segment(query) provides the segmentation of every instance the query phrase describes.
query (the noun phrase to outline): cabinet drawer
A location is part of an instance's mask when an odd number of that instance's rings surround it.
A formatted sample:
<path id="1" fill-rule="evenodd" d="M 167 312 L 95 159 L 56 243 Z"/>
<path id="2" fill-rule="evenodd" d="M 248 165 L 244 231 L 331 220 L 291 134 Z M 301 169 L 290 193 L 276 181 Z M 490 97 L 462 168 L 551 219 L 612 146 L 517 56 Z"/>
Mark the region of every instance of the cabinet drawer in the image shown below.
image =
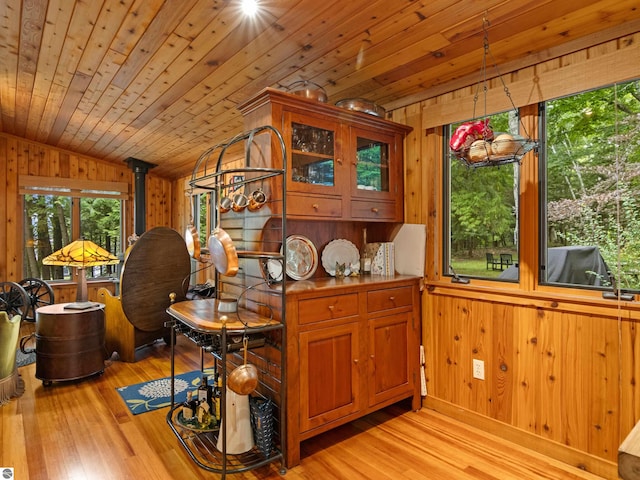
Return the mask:
<path id="1" fill-rule="evenodd" d="M 341 198 L 322 197 L 305 195 L 289 194 L 287 196 L 287 215 L 299 216 L 335 218 L 340 218 L 342 215 L 342 202 Z"/>
<path id="2" fill-rule="evenodd" d="M 299 301 L 298 308 L 298 324 L 306 324 L 358 315 L 358 298 L 357 294 L 342 295 L 310 299 Z"/>
<path id="3" fill-rule="evenodd" d="M 351 217 L 372 220 L 388 220 L 393 221 L 396 216 L 396 202 L 387 202 L 372 200 L 351 200 Z"/>
<path id="4" fill-rule="evenodd" d="M 367 297 L 367 309 L 369 313 L 408 306 L 412 304 L 412 287 L 399 287 L 381 290 L 369 291 Z"/>

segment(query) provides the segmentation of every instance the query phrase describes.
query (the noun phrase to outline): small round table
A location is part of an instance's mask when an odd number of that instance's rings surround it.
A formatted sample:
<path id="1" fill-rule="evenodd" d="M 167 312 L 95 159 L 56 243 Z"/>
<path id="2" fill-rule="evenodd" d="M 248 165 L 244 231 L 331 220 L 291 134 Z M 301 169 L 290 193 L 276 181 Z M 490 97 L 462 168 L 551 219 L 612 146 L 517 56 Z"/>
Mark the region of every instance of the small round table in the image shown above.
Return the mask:
<path id="1" fill-rule="evenodd" d="M 36 378 L 42 380 L 44 385 L 49 385 L 54 381 L 72 380 L 84 378 L 103 371 L 106 358 L 104 304 L 95 303 L 89 307 L 81 310 L 68 308 L 71 304 L 54 304 L 41 307 L 36 310 Z"/>

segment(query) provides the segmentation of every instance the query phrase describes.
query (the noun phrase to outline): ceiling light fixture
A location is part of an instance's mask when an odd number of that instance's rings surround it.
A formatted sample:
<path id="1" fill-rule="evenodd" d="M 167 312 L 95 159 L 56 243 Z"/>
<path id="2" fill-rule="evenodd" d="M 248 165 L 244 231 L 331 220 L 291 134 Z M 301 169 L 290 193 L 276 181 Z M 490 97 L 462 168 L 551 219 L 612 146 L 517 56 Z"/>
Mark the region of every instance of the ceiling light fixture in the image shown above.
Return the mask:
<path id="1" fill-rule="evenodd" d="M 254 16 L 257 12 L 259 7 L 258 2 L 258 0 L 242 0 L 241 5 L 242 10 L 245 15 L 248 16 Z"/>

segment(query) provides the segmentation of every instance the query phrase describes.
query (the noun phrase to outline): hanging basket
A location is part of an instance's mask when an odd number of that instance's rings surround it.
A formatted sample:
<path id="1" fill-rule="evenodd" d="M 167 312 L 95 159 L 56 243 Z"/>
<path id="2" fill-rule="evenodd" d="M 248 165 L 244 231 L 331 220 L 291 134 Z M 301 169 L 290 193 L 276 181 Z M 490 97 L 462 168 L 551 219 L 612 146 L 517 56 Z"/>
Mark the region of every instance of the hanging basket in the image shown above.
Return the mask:
<path id="1" fill-rule="evenodd" d="M 474 97 L 474 107 L 473 116 L 476 117 L 476 106 L 479 96 L 479 92 L 483 91 L 485 111 L 484 119 L 467 122 L 459 126 L 451 137 L 449 144 L 452 156 L 460 160 L 468 166 L 474 168 L 488 166 L 496 166 L 520 162 L 524 155 L 538 146 L 538 142 L 529 138 L 523 123 L 519 120 L 520 127 L 525 136 L 507 133 L 495 133 L 490 127 L 486 109 L 487 102 L 486 97 L 488 89 L 487 84 L 487 60 L 491 58 L 497 77 L 501 82 L 505 93 L 510 102 L 515 114 L 519 118 L 519 113 L 512 99 L 508 88 L 490 51 L 488 37 L 488 21 L 485 16 L 483 20 L 484 38 L 483 42 L 484 50 L 480 72 L 480 77 Z"/>
<path id="2" fill-rule="evenodd" d="M 537 142 L 518 135 L 513 135 L 506 133 L 495 133 L 492 139 L 482 138 L 476 139 L 471 143 L 451 152 L 454 157 L 460 160 L 468 166 L 474 168 L 488 166 L 496 166 L 514 163 L 520 163 L 523 156 L 537 146 Z"/>

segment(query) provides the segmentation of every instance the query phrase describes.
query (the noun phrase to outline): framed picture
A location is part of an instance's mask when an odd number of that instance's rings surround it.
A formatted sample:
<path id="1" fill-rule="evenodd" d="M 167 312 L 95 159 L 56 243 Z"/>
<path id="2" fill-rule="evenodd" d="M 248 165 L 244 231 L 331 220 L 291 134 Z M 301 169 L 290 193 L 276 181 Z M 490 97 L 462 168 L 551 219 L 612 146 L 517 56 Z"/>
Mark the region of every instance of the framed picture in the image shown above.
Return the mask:
<path id="1" fill-rule="evenodd" d="M 234 175 L 232 178 L 232 185 L 234 185 L 231 192 L 235 192 L 241 189 L 243 186 L 241 182 L 243 182 L 245 178 L 243 175 Z"/>

